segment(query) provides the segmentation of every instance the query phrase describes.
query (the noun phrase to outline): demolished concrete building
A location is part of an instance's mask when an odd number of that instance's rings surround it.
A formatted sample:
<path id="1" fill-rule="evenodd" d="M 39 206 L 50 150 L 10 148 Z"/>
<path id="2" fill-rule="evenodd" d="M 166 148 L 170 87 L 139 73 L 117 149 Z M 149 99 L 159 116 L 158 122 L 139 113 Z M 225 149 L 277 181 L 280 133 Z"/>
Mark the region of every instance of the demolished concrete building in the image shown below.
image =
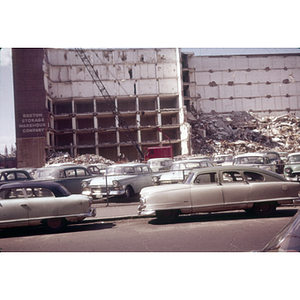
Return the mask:
<path id="1" fill-rule="evenodd" d="M 265 147 L 290 147 L 289 143 L 296 135 L 291 136 L 289 141 L 278 140 L 278 134 L 272 138 L 262 130 L 264 121 L 260 118 L 282 116 L 296 118 L 300 117 L 300 54 L 200 56 L 184 52 L 177 48 L 161 49 L 123 49 L 84 49 L 104 84 L 142 151 L 148 147 L 172 143 L 175 156 L 201 153 L 206 154 L 225 151 L 231 142 L 236 143 L 231 151 L 242 151 L 242 140 L 249 147 L 249 139 L 254 143 L 266 139 Z M 54 152 L 66 152 L 73 158 L 86 154 L 99 155 L 115 162 L 121 154 L 131 160 L 139 158 L 130 140 L 120 125 L 114 113 L 109 109 L 87 70 L 74 49 L 28 49 L 13 49 L 13 63 L 18 167 L 38 167 L 44 165 L 47 156 Z M 244 118 L 251 121 L 244 124 Z M 298 124 L 295 118 L 292 124 Z"/>

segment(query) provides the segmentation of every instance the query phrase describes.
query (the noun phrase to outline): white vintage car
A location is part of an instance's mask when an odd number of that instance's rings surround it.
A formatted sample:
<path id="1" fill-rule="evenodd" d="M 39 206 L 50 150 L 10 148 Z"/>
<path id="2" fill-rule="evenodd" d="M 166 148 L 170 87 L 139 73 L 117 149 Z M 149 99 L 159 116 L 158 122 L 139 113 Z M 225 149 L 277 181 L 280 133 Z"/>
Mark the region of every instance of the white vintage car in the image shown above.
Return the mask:
<path id="1" fill-rule="evenodd" d="M 27 226 L 36 226 L 42 224 L 51 232 L 56 232 L 61 230 L 70 222 L 75 222 L 80 221 L 87 217 L 95 217 L 95 208 L 91 208 L 92 198 L 84 195 L 71 195 L 67 189 L 58 183 L 45 181 L 41 182 L 30 180 L 32 181 L 5 184 L 0 187 L 0 228 L 18 227 Z"/>
<path id="2" fill-rule="evenodd" d="M 163 185 L 164 184 L 172 184 L 179 183 L 183 182 L 186 177 L 190 172 L 192 169 L 199 168 L 213 167 L 213 165 L 211 161 L 207 159 L 186 159 L 188 160 L 184 160 L 176 161 L 172 163 L 170 171 L 164 173 L 160 176 L 159 180 L 159 184 Z"/>
<path id="3" fill-rule="evenodd" d="M 128 163 L 124 164 L 116 164 L 109 166 L 106 170 L 105 176 L 98 177 L 94 177 L 82 181 L 83 189 L 82 194 L 92 196 L 95 200 L 107 195 L 115 196 L 124 195 L 129 198 L 140 192 L 142 188 L 154 185 L 152 178 L 152 172 L 148 165 L 143 163 Z"/>
<path id="4" fill-rule="evenodd" d="M 276 162 L 272 163 L 270 159 L 266 154 L 260 153 L 246 153 L 235 156 L 233 160 L 233 165 L 239 165 L 257 167 L 274 172 L 276 172 Z"/>
<path id="5" fill-rule="evenodd" d="M 263 216 L 272 215 L 275 211 L 277 206 L 284 204 L 298 204 L 300 188 L 300 183 L 290 182 L 280 175 L 269 171 L 254 167 L 232 166 L 219 166 L 211 168 L 194 169 L 184 183 L 173 185 L 164 185 L 144 188 L 140 193 L 140 204 L 138 208 L 139 215 L 150 215 L 155 213 L 158 219 L 165 222 L 175 221 L 179 214 L 186 214 L 243 209 L 248 212 Z"/>

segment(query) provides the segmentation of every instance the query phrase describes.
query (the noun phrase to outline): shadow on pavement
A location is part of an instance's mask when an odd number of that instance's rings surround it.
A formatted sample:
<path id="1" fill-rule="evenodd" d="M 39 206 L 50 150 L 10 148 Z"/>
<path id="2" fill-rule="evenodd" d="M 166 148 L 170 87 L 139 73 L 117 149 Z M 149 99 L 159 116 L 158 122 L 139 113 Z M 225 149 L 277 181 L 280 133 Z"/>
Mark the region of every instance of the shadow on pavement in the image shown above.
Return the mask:
<path id="1" fill-rule="evenodd" d="M 78 222 L 80 223 L 72 223 L 68 225 L 65 229 L 59 232 L 55 233 L 51 233 L 46 230 L 43 226 L 37 226 L 22 227 L 8 228 L 1 231 L 0 232 L 0 241 L 1 239 L 2 238 L 8 238 L 28 236 L 45 235 L 59 234 L 63 233 L 63 234 L 67 233 L 84 231 L 97 230 L 110 229 L 117 225 L 113 224 L 115 223 L 100 222 L 96 223 L 84 223 Z"/>
<path id="2" fill-rule="evenodd" d="M 209 214 L 209 213 L 196 214 L 192 215 L 179 215 L 178 219 L 171 224 L 187 223 L 192 222 L 206 222 L 223 221 L 227 221 L 247 219 L 259 219 L 264 218 L 262 219 L 272 218 L 291 217 L 295 215 L 298 210 L 296 209 L 277 209 L 274 215 L 266 217 L 261 217 L 252 215 L 247 213 L 243 211 L 221 212 L 217 212 Z M 156 219 L 152 219 L 147 223 L 154 225 L 168 225 L 165 223 L 161 222 Z"/>

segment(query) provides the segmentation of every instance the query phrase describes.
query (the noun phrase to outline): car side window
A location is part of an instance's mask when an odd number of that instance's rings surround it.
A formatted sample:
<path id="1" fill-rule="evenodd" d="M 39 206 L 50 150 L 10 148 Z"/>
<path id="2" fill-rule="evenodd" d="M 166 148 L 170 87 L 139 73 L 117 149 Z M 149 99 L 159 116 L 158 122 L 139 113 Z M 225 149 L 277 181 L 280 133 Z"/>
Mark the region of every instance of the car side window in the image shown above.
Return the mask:
<path id="1" fill-rule="evenodd" d="M 71 169 L 66 171 L 66 176 L 69 177 L 76 177 L 76 174 L 75 169 Z"/>
<path id="2" fill-rule="evenodd" d="M 147 167 L 149 166 L 142 166 L 142 172 L 145 173 L 149 173 L 150 171 L 151 170 Z"/>
<path id="3" fill-rule="evenodd" d="M 125 170 L 125 174 L 134 174 L 135 172 L 133 167 L 125 167 L 124 172 Z"/>
<path id="4" fill-rule="evenodd" d="M 244 172 L 245 178 L 246 176 L 247 181 L 264 181 L 264 179 L 263 175 L 257 173 L 251 172 Z"/>
<path id="5" fill-rule="evenodd" d="M 28 179 L 28 177 L 25 173 L 21 172 L 17 172 L 16 175 L 17 178 L 20 179 Z"/>
<path id="6" fill-rule="evenodd" d="M 142 169 L 139 165 L 138 167 L 135 167 L 134 169 L 136 173 L 142 173 Z"/>
<path id="7" fill-rule="evenodd" d="M 222 175 L 223 182 L 239 182 L 244 181 L 244 179 L 240 173 L 235 171 L 230 171 L 228 172 L 223 172 Z"/>
<path id="8" fill-rule="evenodd" d="M 217 175 L 216 173 L 207 173 L 205 174 L 199 174 L 196 178 L 194 182 L 196 184 L 209 184 L 218 182 Z"/>
<path id="9" fill-rule="evenodd" d="M 16 199 L 25 198 L 25 196 L 23 192 L 22 188 L 15 188 L 13 189 L 8 189 L 3 191 L 2 194 L 2 198 L 5 199 Z"/>
<path id="10" fill-rule="evenodd" d="M 6 180 L 8 181 L 12 181 L 16 179 L 15 177 L 15 173 L 6 173 Z"/>
<path id="11" fill-rule="evenodd" d="M 76 169 L 77 175 L 78 176 L 86 176 L 86 173 L 84 169 Z"/>

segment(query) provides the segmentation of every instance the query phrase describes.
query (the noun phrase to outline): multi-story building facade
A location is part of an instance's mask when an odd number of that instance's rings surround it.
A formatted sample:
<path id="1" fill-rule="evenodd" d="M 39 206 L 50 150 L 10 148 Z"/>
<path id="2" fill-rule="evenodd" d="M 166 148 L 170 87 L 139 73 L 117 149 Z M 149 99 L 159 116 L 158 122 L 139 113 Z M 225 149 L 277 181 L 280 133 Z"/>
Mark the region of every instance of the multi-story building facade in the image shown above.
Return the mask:
<path id="1" fill-rule="evenodd" d="M 182 53 L 183 71 L 184 100 L 187 106 L 192 105 L 198 111 L 204 113 L 210 113 L 213 111 L 223 114 L 229 113 L 235 111 L 252 111 L 263 115 L 267 114 L 278 115 L 291 112 L 300 118 L 300 54 L 298 53 L 248 55 L 200 56 L 196 56 L 191 53 Z"/>
<path id="2" fill-rule="evenodd" d="M 174 155 L 189 154 L 189 126 L 186 120 L 186 111 L 183 101 L 181 74 L 181 58 L 179 49 L 172 49 L 85 49 L 85 52 L 102 81 L 123 119 L 131 132 L 131 135 L 126 134 L 126 130 L 119 124 L 118 116 L 112 111 L 84 65 L 75 49 L 44 49 L 43 66 L 45 97 L 40 97 L 40 102 L 48 109 L 48 117 L 46 126 L 44 147 L 47 153 L 54 151 L 68 152 L 73 156 L 87 153 L 100 155 L 108 159 L 117 160 L 121 154 L 131 160 L 138 159 L 139 155 L 133 146 L 130 136 L 133 136 L 143 153 L 147 147 L 165 144 L 172 144 Z M 16 57 L 21 55 L 20 50 L 13 52 Z M 22 102 L 21 97 L 16 96 L 16 102 Z M 18 129 L 23 120 L 19 120 L 17 124 Z M 26 53 L 29 49 L 22 49 Z M 36 111 L 42 109 L 41 105 Z"/>

